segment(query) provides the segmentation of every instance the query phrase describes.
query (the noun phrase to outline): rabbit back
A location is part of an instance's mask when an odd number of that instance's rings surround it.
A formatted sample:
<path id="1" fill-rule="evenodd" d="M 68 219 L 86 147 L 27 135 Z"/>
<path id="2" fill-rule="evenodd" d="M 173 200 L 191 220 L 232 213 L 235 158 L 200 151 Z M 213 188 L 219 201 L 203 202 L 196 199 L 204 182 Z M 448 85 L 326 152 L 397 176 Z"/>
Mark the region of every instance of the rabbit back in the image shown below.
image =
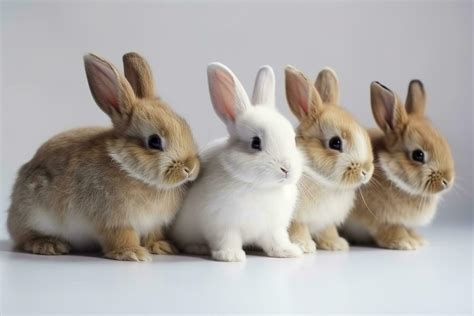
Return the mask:
<path id="1" fill-rule="evenodd" d="M 83 128 L 68 131 L 55 136 L 40 147 L 33 159 L 21 168 L 12 195 L 12 204 L 9 214 L 9 229 L 13 236 L 20 236 L 25 227 L 39 233 L 61 237 L 71 242 L 73 246 L 80 248 L 88 247 L 92 243 L 97 243 L 100 229 L 107 227 L 130 225 L 141 235 L 148 233 L 156 225 L 169 223 L 178 207 L 184 191 L 179 190 L 159 191 L 128 175 L 108 154 L 107 144 L 114 139 L 114 131 L 104 128 Z"/>

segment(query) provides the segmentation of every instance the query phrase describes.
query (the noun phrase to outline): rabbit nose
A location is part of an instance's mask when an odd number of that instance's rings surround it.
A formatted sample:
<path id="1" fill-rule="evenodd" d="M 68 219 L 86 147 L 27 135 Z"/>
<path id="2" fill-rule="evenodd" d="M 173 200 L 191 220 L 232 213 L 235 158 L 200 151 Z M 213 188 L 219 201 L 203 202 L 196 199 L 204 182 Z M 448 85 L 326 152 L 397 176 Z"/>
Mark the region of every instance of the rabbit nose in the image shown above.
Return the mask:
<path id="1" fill-rule="evenodd" d="M 445 179 L 442 180 L 442 184 L 444 188 L 444 189 L 448 188 L 449 182 Z"/>
<path id="2" fill-rule="evenodd" d="M 286 175 L 287 175 L 289 171 L 285 168 L 284 167 L 280 167 L 280 170 Z"/>
<path id="3" fill-rule="evenodd" d="M 184 167 L 183 170 L 184 174 L 185 173 L 188 177 L 189 175 L 191 172 L 191 171 L 188 167 Z"/>

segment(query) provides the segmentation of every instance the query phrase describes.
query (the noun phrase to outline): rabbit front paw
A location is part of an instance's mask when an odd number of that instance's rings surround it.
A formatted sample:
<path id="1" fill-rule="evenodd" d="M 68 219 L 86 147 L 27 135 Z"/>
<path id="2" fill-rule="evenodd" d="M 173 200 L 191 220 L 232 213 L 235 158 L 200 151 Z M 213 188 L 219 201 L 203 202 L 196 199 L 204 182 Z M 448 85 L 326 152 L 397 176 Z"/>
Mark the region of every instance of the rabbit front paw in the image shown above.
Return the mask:
<path id="1" fill-rule="evenodd" d="M 392 239 L 380 239 L 376 241 L 379 246 L 384 248 L 398 250 L 414 250 L 419 249 L 422 245 L 417 239 L 410 236 L 405 236 L 407 237 Z"/>
<path id="2" fill-rule="evenodd" d="M 116 260 L 125 261 L 134 261 L 138 262 L 147 261 L 151 261 L 151 256 L 147 249 L 143 247 L 138 246 L 136 247 L 131 247 L 113 250 L 106 253 L 105 257 Z"/>
<path id="3" fill-rule="evenodd" d="M 244 251 L 240 249 L 241 250 L 223 250 L 211 251 L 211 254 L 212 258 L 218 261 L 234 262 L 238 262 L 245 261 L 246 259 L 246 255 Z"/>
<path id="4" fill-rule="evenodd" d="M 419 247 L 422 247 L 428 244 L 428 241 L 423 237 L 416 233 L 414 230 L 410 229 L 409 228 L 408 232 L 411 238 L 412 237 L 417 242 Z"/>
<path id="5" fill-rule="evenodd" d="M 346 239 L 339 237 L 331 239 L 321 239 L 323 240 L 318 239 L 318 243 L 317 245 L 319 249 L 334 251 L 345 251 L 349 250 L 349 244 Z"/>
<path id="6" fill-rule="evenodd" d="M 169 255 L 178 254 L 179 252 L 177 248 L 170 242 L 165 240 L 159 240 L 161 241 L 156 241 L 150 244 L 147 248 L 148 249 L 150 253 L 160 255 Z"/>
<path id="7" fill-rule="evenodd" d="M 316 243 L 311 239 L 297 239 L 291 241 L 296 245 L 305 253 L 315 253 L 317 248 L 316 245 Z"/>
<path id="8" fill-rule="evenodd" d="M 299 257 L 303 255 L 303 250 L 298 246 L 294 244 L 288 244 L 287 246 L 281 247 L 272 248 L 265 250 L 265 251 L 268 256 L 282 258 L 290 258 Z"/>

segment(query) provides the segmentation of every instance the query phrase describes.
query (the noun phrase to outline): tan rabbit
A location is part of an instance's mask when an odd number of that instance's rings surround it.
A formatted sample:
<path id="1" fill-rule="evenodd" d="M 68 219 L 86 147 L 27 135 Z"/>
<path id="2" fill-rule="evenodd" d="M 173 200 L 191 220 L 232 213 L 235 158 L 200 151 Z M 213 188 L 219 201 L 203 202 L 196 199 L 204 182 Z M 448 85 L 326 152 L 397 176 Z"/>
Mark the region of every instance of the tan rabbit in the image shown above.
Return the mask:
<path id="1" fill-rule="evenodd" d="M 453 161 L 448 143 L 425 116 L 426 97 L 423 85 L 419 80 L 412 80 L 409 85 L 405 106 L 393 92 L 378 82 L 372 82 L 370 89 L 373 115 L 380 129 L 371 131 L 371 137 L 376 159 L 376 167 L 373 178 L 370 184 L 362 188 L 363 197 L 358 198 L 350 217 L 344 226 L 345 233 L 351 239 L 360 241 L 371 236 L 380 247 L 405 250 L 417 249 L 425 243 L 424 239 L 413 230 L 414 226 L 424 225 L 430 222 L 435 214 L 440 194 L 452 187 L 455 174 Z"/>
<path id="2" fill-rule="evenodd" d="M 8 229 L 17 247 L 29 252 L 46 255 L 56 255 L 68 253 L 72 249 L 90 249 L 96 245 L 100 245 L 106 257 L 119 260 L 146 261 L 151 259 L 149 253 L 162 254 L 175 252 L 175 248 L 165 240 L 163 230 L 173 219 L 182 202 L 188 182 L 196 179 L 200 167 L 196 147 L 188 124 L 163 101 L 154 95 L 154 85 L 150 68 L 146 61 L 136 53 L 124 54 L 125 77 L 119 73 L 113 65 L 92 53 L 84 57 L 86 74 L 92 94 L 97 104 L 112 120 L 113 128 L 85 128 L 67 131 L 52 138 L 40 147 L 31 161 L 21 167 L 11 196 L 12 202 L 8 212 Z"/>
<path id="3" fill-rule="evenodd" d="M 356 191 L 361 185 L 369 181 L 374 170 L 372 150 L 369 137 L 365 129 L 360 126 L 354 118 L 339 105 L 339 85 L 337 77 L 334 71 L 328 68 L 324 69 L 320 72 L 314 86 L 303 73 L 290 66 L 285 70 L 286 80 L 286 94 L 290 108 L 300 122 L 298 127 L 296 140 L 298 147 L 305 153 L 306 161 L 306 166 L 299 184 L 299 199 L 289 232 L 292 241 L 300 246 L 304 252 L 314 252 L 318 248 L 329 250 L 346 250 L 349 246 L 348 242 L 339 235 L 336 227 L 346 219 L 354 203 Z"/>

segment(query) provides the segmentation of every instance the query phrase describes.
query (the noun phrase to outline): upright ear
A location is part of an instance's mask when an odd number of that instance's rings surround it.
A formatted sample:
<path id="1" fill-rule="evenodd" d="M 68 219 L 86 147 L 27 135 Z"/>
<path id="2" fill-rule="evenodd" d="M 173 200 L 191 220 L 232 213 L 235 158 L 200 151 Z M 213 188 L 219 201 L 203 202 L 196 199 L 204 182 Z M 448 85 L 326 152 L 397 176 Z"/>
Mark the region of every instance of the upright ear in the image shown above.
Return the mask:
<path id="1" fill-rule="evenodd" d="M 275 106 L 275 77 L 273 69 L 269 66 L 262 66 L 259 70 L 256 79 L 253 92 L 252 99 L 252 105 L 259 105 L 263 104 L 266 105 Z"/>
<path id="2" fill-rule="evenodd" d="M 128 82 L 116 69 L 113 65 L 104 59 L 93 54 L 88 54 L 84 56 L 85 69 L 88 82 L 92 95 L 99 107 L 107 114 L 111 117 L 114 122 L 121 116 L 128 113 L 131 109 L 135 96 Z"/>
<path id="3" fill-rule="evenodd" d="M 306 76 L 299 70 L 291 66 L 287 66 L 285 69 L 285 85 L 287 101 L 292 112 L 300 121 L 312 114 L 317 114 L 321 109 L 322 105 L 322 101 L 318 93 L 315 88 Z"/>
<path id="4" fill-rule="evenodd" d="M 339 82 L 335 71 L 328 67 L 327 67 L 320 71 L 315 82 L 315 86 L 320 95 L 322 100 L 325 104 L 329 104 L 338 105 L 339 103 Z"/>
<path id="5" fill-rule="evenodd" d="M 422 116 L 424 115 L 426 107 L 426 96 L 423 84 L 420 80 L 412 80 L 409 84 L 407 97 L 405 105 L 407 113 Z"/>
<path id="6" fill-rule="evenodd" d="M 235 122 L 236 117 L 243 113 L 250 105 L 250 102 L 247 94 L 236 76 L 225 65 L 218 63 L 210 63 L 207 69 L 209 89 L 212 103 L 216 113 L 226 124 L 230 122 Z"/>
<path id="7" fill-rule="evenodd" d="M 132 52 L 123 55 L 124 73 L 126 78 L 134 90 L 135 94 L 139 98 L 155 98 L 154 86 L 154 82 L 151 69 L 147 61 L 141 56 L 138 53 Z"/>
<path id="8" fill-rule="evenodd" d="M 399 100 L 393 92 L 379 82 L 372 82 L 370 88 L 372 112 L 375 119 L 379 127 L 385 132 L 400 130 L 407 120 L 407 115 L 403 106 L 401 106 Z"/>

